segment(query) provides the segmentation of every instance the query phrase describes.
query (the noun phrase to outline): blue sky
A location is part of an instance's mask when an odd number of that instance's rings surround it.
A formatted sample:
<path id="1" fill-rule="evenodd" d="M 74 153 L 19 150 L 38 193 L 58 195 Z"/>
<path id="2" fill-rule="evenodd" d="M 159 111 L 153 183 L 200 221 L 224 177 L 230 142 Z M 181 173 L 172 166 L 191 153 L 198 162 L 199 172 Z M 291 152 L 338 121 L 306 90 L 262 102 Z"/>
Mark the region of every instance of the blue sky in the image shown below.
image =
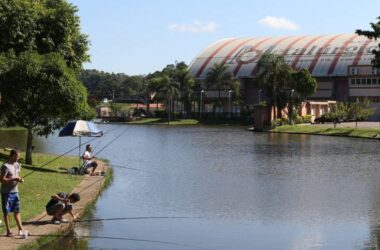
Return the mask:
<path id="1" fill-rule="evenodd" d="M 175 61 L 185 61 L 188 65 L 193 58 L 209 45 L 220 39 L 234 37 L 297 35 L 352 33 L 357 29 L 370 29 L 370 22 L 377 22 L 376 17 L 380 16 L 380 0 L 317 0 L 214 0 L 194 0 L 190 1 L 176 0 L 68 0 L 79 8 L 82 32 L 89 35 L 91 62 L 86 64 L 85 68 L 101 70 L 108 72 L 123 73 L 131 75 L 152 73 Z"/>

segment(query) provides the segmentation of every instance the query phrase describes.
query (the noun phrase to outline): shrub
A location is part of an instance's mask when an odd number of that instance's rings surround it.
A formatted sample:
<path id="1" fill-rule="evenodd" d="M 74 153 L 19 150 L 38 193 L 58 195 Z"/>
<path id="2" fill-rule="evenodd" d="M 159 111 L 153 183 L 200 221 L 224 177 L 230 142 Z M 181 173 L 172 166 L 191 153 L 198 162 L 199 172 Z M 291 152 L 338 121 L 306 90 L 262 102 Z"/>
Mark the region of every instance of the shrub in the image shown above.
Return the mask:
<path id="1" fill-rule="evenodd" d="M 303 117 L 302 115 L 303 123 L 311 123 L 311 121 L 312 115 L 304 115 Z"/>

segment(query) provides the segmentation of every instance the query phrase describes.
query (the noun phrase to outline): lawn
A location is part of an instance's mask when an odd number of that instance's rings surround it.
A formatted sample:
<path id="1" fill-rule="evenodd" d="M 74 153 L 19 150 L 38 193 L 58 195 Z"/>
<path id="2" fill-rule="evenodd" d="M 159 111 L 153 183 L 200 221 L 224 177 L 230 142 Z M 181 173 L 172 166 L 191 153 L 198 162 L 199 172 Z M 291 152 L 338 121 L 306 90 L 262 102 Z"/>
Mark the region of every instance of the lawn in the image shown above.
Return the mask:
<path id="1" fill-rule="evenodd" d="M 279 126 L 274 129 L 268 131 L 277 132 L 293 133 L 314 134 L 326 135 L 343 136 L 351 137 L 372 138 L 380 138 L 380 129 L 372 128 L 330 128 L 308 125 L 293 125 L 295 126 L 287 125 Z"/>
<path id="2" fill-rule="evenodd" d="M 75 175 L 67 175 L 65 169 L 78 165 L 78 157 L 62 157 L 42 168 L 38 168 L 58 156 L 36 153 L 33 154 L 33 166 L 23 164 L 24 154 L 22 153 L 20 162 L 22 165 L 21 175 L 26 177 L 24 182 L 19 184 L 19 193 L 21 201 L 21 212 L 22 220 L 25 221 L 43 212 L 46 204 L 49 200 L 52 194 L 62 191 L 67 192 L 71 192 L 75 186 L 79 185 L 83 177 Z M 0 150 L 0 159 L 2 163 L 7 157 L 10 151 Z M 0 233 L 6 232 L 3 224 L 0 225 Z M 16 226 L 12 215 L 11 216 L 11 227 Z M 34 172 L 27 176 L 30 172 Z"/>

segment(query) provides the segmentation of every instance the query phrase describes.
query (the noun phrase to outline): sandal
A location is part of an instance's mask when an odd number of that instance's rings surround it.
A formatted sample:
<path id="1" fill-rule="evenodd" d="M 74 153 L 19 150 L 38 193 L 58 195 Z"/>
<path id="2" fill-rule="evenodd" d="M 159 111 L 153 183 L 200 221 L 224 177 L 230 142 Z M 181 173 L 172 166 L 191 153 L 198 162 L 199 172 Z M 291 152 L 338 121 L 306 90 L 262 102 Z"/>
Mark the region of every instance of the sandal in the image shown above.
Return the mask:
<path id="1" fill-rule="evenodd" d="M 14 236 L 12 232 L 9 232 L 5 235 L 8 237 L 13 237 Z"/>

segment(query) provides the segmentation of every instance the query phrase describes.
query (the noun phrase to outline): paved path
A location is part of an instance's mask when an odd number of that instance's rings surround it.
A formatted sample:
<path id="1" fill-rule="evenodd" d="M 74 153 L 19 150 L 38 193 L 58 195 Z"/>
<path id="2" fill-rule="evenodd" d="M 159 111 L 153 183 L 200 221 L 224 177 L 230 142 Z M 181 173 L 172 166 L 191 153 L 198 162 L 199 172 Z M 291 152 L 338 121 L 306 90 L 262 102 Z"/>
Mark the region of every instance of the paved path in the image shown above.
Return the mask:
<path id="1" fill-rule="evenodd" d="M 15 249 L 19 248 L 22 244 L 30 243 L 37 239 L 39 236 L 48 235 L 48 234 L 53 235 L 60 234 L 64 231 L 66 231 L 72 227 L 72 223 L 64 223 L 59 225 L 55 225 L 50 222 L 51 216 L 48 216 L 45 212 L 23 223 L 24 229 L 29 231 L 29 235 L 27 239 L 24 239 L 18 236 L 12 237 L 7 237 L 3 235 L 0 236 L 0 249 L 2 250 Z M 72 191 L 80 194 L 81 200 L 74 205 L 74 214 L 83 215 L 84 209 L 86 205 L 93 201 L 97 197 L 100 192 L 106 178 L 102 176 L 85 176 L 80 185 Z M 69 214 L 64 217 L 70 221 L 73 219 Z M 106 166 L 100 162 L 100 169 L 106 169 Z M 12 231 L 15 235 L 18 230 L 17 228 L 13 228 Z"/>

